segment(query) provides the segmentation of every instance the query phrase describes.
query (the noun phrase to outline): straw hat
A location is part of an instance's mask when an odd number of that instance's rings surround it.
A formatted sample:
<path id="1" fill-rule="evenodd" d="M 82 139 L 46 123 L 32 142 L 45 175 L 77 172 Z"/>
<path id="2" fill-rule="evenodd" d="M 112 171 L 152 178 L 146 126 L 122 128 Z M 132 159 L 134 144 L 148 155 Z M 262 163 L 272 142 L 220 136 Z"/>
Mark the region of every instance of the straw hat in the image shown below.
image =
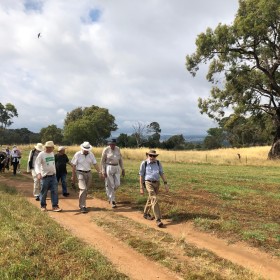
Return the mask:
<path id="1" fill-rule="evenodd" d="M 46 148 L 50 147 L 54 148 L 54 142 L 52 141 L 47 141 L 44 146 Z"/>
<path id="2" fill-rule="evenodd" d="M 39 151 L 43 151 L 44 148 L 42 143 L 37 143 L 34 147 L 35 149 Z"/>
<path id="3" fill-rule="evenodd" d="M 148 155 L 158 156 L 160 154 L 157 154 L 155 150 L 148 150 L 150 151 L 145 154 Z"/>

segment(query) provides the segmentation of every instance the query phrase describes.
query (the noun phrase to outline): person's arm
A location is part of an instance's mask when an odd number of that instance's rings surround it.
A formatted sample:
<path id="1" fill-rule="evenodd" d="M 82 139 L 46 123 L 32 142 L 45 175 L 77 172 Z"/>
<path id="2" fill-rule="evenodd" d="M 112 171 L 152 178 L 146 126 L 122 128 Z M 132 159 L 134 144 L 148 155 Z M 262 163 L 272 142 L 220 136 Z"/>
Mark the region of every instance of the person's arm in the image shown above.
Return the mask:
<path id="1" fill-rule="evenodd" d="M 71 164 L 72 168 L 72 173 L 71 180 L 73 184 L 75 184 L 76 174 L 76 165 L 75 164 Z"/>
<path id="2" fill-rule="evenodd" d="M 38 180 L 41 180 L 42 176 L 41 171 L 41 158 L 40 154 L 39 154 L 36 159 L 35 162 L 34 169 Z"/>
<path id="3" fill-rule="evenodd" d="M 169 192 L 169 188 L 167 180 L 164 174 L 162 174 L 160 175 L 164 183 L 165 190 L 168 192 Z"/>
<path id="4" fill-rule="evenodd" d="M 161 178 L 162 178 L 166 192 L 169 192 L 169 188 L 167 180 L 165 175 L 163 171 L 163 169 L 161 163 L 159 163 L 159 173 Z"/>
<path id="5" fill-rule="evenodd" d="M 124 178 L 125 174 L 125 171 L 123 163 L 123 161 L 121 153 L 120 154 L 119 164 L 122 171 L 122 175 Z"/>
<path id="6" fill-rule="evenodd" d="M 139 178 L 140 190 L 140 194 L 143 195 L 144 194 L 144 190 L 145 182 L 142 176 L 140 174 Z"/>
<path id="7" fill-rule="evenodd" d="M 106 171 L 106 159 L 107 157 L 106 152 L 106 148 L 104 148 L 102 152 L 100 164 L 101 169 L 101 173 L 104 178 L 108 177 L 107 176 Z"/>
<path id="8" fill-rule="evenodd" d="M 101 174 L 101 170 L 98 164 L 96 164 L 98 163 L 94 164 L 94 166 L 96 170 L 99 174 Z"/>
<path id="9" fill-rule="evenodd" d="M 145 180 L 144 176 L 145 172 L 144 168 L 145 170 L 144 162 L 142 162 L 140 166 L 139 175 L 139 180 L 140 190 L 140 194 L 142 195 L 144 194 Z"/>

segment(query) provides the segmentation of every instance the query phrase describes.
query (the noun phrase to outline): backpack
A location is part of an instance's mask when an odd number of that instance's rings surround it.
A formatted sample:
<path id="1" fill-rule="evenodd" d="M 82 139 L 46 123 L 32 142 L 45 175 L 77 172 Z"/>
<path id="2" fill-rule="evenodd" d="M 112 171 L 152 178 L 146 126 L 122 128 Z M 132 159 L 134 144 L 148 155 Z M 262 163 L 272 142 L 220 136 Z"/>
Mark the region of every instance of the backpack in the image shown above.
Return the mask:
<path id="1" fill-rule="evenodd" d="M 144 177 L 143 175 L 144 179 L 143 185 L 146 189 L 145 182 L 145 177 L 147 164 L 147 160 L 145 160 L 144 167 L 145 165 Z M 158 167 L 159 165 L 159 160 L 156 160 Z"/>

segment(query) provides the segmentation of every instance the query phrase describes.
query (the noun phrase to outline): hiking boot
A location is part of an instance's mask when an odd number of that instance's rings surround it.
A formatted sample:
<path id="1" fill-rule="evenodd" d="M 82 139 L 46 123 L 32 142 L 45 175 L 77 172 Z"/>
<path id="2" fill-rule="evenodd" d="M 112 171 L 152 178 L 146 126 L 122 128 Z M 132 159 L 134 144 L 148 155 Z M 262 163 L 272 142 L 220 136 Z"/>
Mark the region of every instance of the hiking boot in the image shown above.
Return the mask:
<path id="1" fill-rule="evenodd" d="M 159 227 L 163 227 L 163 224 L 159 218 L 156 222 L 157 226 Z"/>
<path id="2" fill-rule="evenodd" d="M 88 211 L 86 207 L 82 207 L 81 209 L 80 207 L 80 212 L 83 213 L 87 213 Z"/>
<path id="3" fill-rule="evenodd" d="M 62 210 L 63 209 L 59 208 L 59 206 L 56 206 L 52 208 L 52 211 L 57 212 L 61 212 Z"/>
<path id="4" fill-rule="evenodd" d="M 44 212 L 48 211 L 47 210 L 46 207 L 41 207 L 41 211 Z"/>
<path id="5" fill-rule="evenodd" d="M 143 217 L 148 220 L 152 220 L 155 218 L 153 217 L 148 213 L 144 213 Z"/>
<path id="6" fill-rule="evenodd" d="M 67 197 L 71 194 L 67 193 L 63 193 L 64 198 L 65 197 Z"/>
<path id="7" fill-rule="evenodd" d="M 114 201 L 112 201 L 112 208 L 116 208 L 117 206 L 116 207 L 116 202 Z"/>
<path id="8" fill-rule="evenodd" d="M 35 199 L 36 201 L 40 201 L 40 197 L 38 196 L 36 196 Z"/>

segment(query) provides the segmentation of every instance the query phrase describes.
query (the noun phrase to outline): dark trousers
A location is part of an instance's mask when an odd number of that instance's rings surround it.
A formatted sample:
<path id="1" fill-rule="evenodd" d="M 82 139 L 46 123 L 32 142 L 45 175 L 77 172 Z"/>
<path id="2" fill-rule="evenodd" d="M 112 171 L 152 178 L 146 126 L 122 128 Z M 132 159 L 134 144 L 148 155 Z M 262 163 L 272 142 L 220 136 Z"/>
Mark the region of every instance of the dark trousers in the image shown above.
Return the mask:
<path id="1" fill-rule="evenodd" d="M 13 170 L 13 174 L 16 175 L 17 168 L 18 166 L 18 162 L 12 162 Z"/>

